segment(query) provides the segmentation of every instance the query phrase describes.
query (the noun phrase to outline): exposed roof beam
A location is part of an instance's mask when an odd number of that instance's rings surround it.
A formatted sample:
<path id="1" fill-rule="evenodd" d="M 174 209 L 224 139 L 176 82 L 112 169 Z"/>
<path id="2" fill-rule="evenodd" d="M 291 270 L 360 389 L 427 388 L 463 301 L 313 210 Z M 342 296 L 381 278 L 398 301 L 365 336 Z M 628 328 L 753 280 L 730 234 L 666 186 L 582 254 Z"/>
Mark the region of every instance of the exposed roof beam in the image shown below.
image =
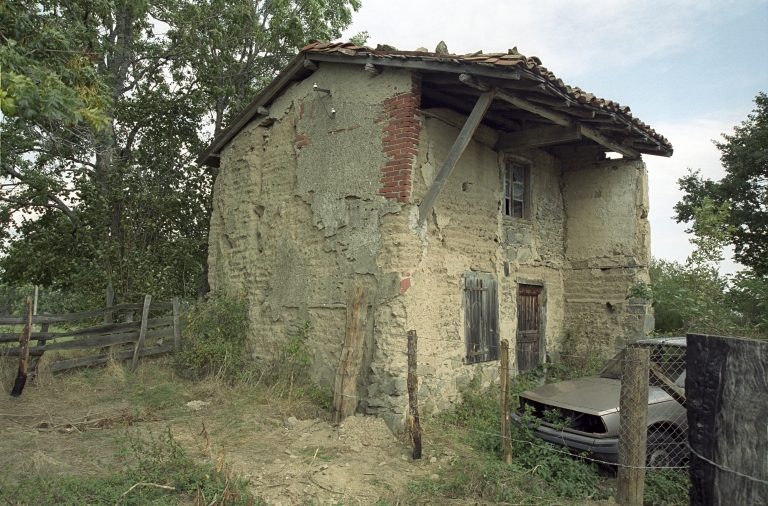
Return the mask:
<path id="1" fill-rule="evenodd" d="M 477 129 L 497 92 L 495 88 L 481 94 L 471 113 L 454 143 L 439 172 L 431 184 L 419 209 L 419 224 L 423 224 L 443 186 Z"/>
<path id="2" fill-rule="evenodd" d="M 501 99 L 517 107 L 547 119 L 558 125 L 566 127 L 570 126 L 573 120 L 565 114 L 551 110 L 518 96 L 499 91 L 496 96 Z M 583 136 L 588 138 L 607 148 L 612 151 L 618 152 L 626 157 L 635 159 L 640 157 L 640 152 L 611 139 L 593 128 L 583 124 L 581 128 Z M 468 74 L 463 74 L 459 77 L 461 82 L 484 92 L 492 88 L 488 85 Z"/>
<path id="3" fill-rule="evenodd" d="M 422 86 L 422 94 L 427 97 L 441 102 L 454 108 L 460 112 L 467 114 L 471 113 L 472 108 L 471 104 L 464 101 L 453 96 L 434 89 Z M 518 124 L 499 114 L 488 110 L 485 115 L 488 120 L 502 126 L 507 130 L 515 131 L 521 129 Z"/>
<path id="4" fill-rule="evenodd" d="M 512 149 L 538 147 L 548 146 L 565 143 L 577 140 L 581 140 L 582 136 L 580 125 L 579 123 L 575 123 L 569 127 L 553 126 L 549 126 L 525 130 L 517 132 L 500 134 L 495 147 L 496 151 L 504 151 Z"/>
<path id="5" fill-rule="evenodd" d="M 415 60 L 403 58 L 391 57 L 360 56 L 361 52 L 354 58 L 345 55 L 330 53 L 320 53 L 310 52 L 305 55 L 313 61 L 366 65 L 370 63 L 376 66 L 387 67 L 406 68 L 445 73 L 464 73 L 471 72 L 476 75 L 502 78 L 506 80 L 516 80 L 520 78 L 519 69 L 515 68 L 481 67 L 476 65 L 470 65 L 455 61 L 448 63 L 435 61 Z"/>

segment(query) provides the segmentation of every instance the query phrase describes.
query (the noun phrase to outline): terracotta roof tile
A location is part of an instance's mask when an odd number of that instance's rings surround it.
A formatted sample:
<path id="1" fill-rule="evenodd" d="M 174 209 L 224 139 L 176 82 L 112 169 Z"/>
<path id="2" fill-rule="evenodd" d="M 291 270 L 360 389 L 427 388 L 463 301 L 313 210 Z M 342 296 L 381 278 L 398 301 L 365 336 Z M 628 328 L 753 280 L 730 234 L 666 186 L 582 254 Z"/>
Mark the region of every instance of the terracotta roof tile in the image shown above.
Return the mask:
<path id="1" fill-rule="evenodd" d="M 671 145 L 668 140 L 644 123 L 633 117 L 630 108 L 613 101 L 599 98 L 576 87 L 571 87 L 566 85 L 542 64 L 541 60 L 536 56 L 526 57 L 510 49 L 511 54 L 499 53 L 484 54 L 480 51 L 464 55 L 444 54 L 416 51 L 377 50 L 348 43 L 344 44 L 340 43 L 328 44 L 314 41 L 301 49 L 306 53 L 319 52 L 328 53 L 335 52 L 351 56 L 371 56 L 381 58 L 414 59 L 450 63 L 511 68 L 516 67 L 537 76 L 541 76 L 547 83 L 553 86 L 566 95 L 580 103 L 589 105 L 624 116 L 629 122 L 641 128 L 649 135 L 671 149 Z"/>

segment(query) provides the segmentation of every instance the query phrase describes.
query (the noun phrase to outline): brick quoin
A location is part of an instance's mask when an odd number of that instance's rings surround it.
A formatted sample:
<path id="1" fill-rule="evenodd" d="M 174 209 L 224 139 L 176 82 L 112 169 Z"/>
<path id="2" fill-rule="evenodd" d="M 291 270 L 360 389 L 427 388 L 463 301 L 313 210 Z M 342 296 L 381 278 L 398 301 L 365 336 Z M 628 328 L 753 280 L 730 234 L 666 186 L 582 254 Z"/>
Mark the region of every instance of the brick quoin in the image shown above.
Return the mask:
<path id="1" fill-rule="evenodd" d="M 412 75 L 411 90 L 392 97 L 384 102 L 384 109 L 386 121 L 381 131 L 385 134 L 382 140 L 384 153 L 388 158 L 386 165 L 382 169 L 381 187 L 379 193 L 385 197 L 395 199 L 399 202 L 409 202 L 411 198 L 413 161 L 418 154 L 418 139 L 420 128 L 421 78 L 415 71 Z M 401 286 L 404 292 L 410 285 L 409 279 L 406 286 Z"/>

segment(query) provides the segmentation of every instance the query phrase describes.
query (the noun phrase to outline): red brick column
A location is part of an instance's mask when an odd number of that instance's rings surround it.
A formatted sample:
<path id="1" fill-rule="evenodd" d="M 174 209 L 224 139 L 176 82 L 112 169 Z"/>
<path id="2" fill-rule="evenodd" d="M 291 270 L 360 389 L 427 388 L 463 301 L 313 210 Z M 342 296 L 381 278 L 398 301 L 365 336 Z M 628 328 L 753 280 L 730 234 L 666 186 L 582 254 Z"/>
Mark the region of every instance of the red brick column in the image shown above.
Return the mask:
<path id="1" fill-rule="evenodd" d="M 395 198 L 399 202 L 409 202 L 412 189 L 412 174 L 414 157 L 418 155 L 418 139 L 420 128 L 420 119 L 421 87 L 420 76 L 413 72 L 411 90 L 393 97 L 384 102 L 384 112 L 388 114 L 389 121 L 383 129 L 385 135 L 383 139 L 383 152 L 388 156 L 388 161 L 382 170 L 383 176 L 380 180 L 382 186 L 379 191 L 384 196 L 388 198 Z"/>

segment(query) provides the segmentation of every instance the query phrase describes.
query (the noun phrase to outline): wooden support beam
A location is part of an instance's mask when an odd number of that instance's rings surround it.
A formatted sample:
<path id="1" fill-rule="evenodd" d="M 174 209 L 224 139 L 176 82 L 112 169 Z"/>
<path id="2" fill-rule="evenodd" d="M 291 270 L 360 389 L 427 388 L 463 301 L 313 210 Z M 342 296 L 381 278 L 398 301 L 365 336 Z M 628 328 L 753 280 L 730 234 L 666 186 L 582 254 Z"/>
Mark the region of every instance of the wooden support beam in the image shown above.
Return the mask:
<path id="1" fill-rule="evenodd" d="M 409 413 L 408 420 L 410 436 L 412 444 L 412 456 L 414 461 L 422 458 L 422 448 L 421 431 L 418 407 L 418 393 L 417 358 L 418 338 L 416 330 L 409 330 L 407 334 L 408 338 L 408 346 L 407 344 L 408 358 L 407 388 L 409 399 Z"/>
<path id="2" fill-rule="evenodd" d="M 363 360 L 363 346 L 366 328 L 368 292 L 360 286 L 348 288 L 346 310 L 346 323 L 345 336 L 335 380 L 332 422 L 336 424 L 341 423 L 343 419 L 355 413 L 358 404 L 357 387 L 358 379 Z"/>
<path id="3" fill-rule="evenodd" d="M 495 95 L 499 98 L 519 108 L 547 119 L 557 125 L 566 127 L 570 126 L 573 120 L 563 113 L 553 111 L 546 107 L 534 103 L 528 100 L 518 96 L 500 91 Z M 617 152 L 628 158 L 635 159 L 640 157 L 640 152 L 632 148 L 619 143 L 609 138 L 593 128 L 582 124 L 582 135 L 613 151 Z M 491 89 L 491 87 L 468 74 L 461 74 L 460 81 L 469 86 L 479 90 L 484 91 Z"/>
<path id="4" fill-rule="evenodd" d="M 423 96 L 442 102 L 451 107 L 464 114 L 470 114 L 472 110 L 472 104 L 465 101 L 454 96 L 435 89 L 423 87 L 422 92 Z M 505 130 L 516 131 L 520 129 L 520 125 L 498 113 L 487 110 L 485 117 L 488 120 L 502 126 Z M 462 125 L 457 128 L 461 129 Z"/>
<path id="5" fill-rule="evenodd" d="M 659 366 L 653 362 L 649 362 L 649 368 L 650 374 L 656 378 L 661 384 L 658 386 L 668 394 L 684 408 L 686 408 L 686 399 L 685 392 L 671 381 L 663 372 Z"/>
<path id="6" fill-rule="evenodd" d="M 496 151 L 504 151 L 512 149 L 538 147 L 560 144 L 582 139 L 581 129 L 579 123 L 575 123 L 568 127 L 554 126 L 550 126 L 500 134 L 495 147 Z"/>
<path id="7" fill-rule="evenodd" d="M 495 88 L 481 94 L 471 113 L 453 145 L 440 171 L 432 183 L 419 209 L 419 223 L 423 224 L 443 186 L 471 139 L 483 118 L 496 94 L 497 90 Z"/>
<path id="8" fill-rule="evenodd" d="M 509 341 L 505 339 L 500 341 L 501 347 L 500 363 L 501 415 L 502 424 L 501 429 L 502 445 L 504 457 L 504 462 L 511 465 L 513 456 L 512 451 L 510 427 L 509 398 Z"/>

